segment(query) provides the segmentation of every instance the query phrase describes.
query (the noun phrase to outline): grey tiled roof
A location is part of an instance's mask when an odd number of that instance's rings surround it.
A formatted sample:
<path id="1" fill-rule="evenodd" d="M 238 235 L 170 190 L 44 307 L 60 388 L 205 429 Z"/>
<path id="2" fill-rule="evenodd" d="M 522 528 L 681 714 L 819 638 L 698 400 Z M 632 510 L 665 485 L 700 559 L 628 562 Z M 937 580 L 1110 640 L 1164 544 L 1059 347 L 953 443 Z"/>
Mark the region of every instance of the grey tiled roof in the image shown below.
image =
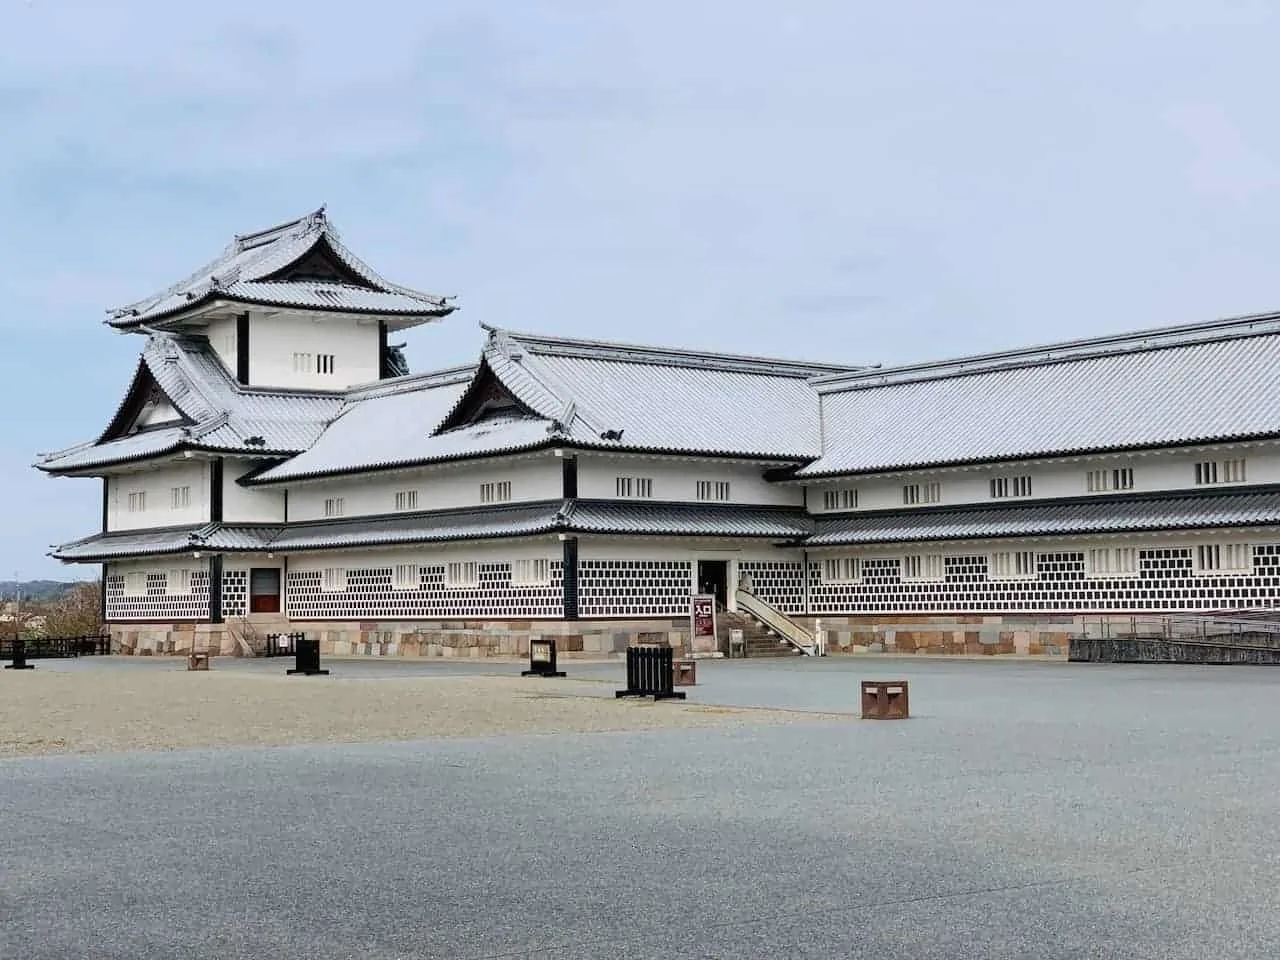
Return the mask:
<path id="1" fill-rule="evenodd" d="M 297 524 L 290 524 L 275 538 L 271 549 L 283 552 L 293 552 L 339 548 L 529 536 L 559 530 L 560 500 L 491 508 L 481 508 Z"/>
<path id="2" fill-rule="evenodd" d="M 100 533 L 53 549 L 49 556 L 66 561 L 91 562 L 137 556 L 168 555 L 205 550 L 216 552 L 254 551 L 264 549 L 276 530 L 274 526 L 207 524 L 182 527 Z"/>
<path id="3" fill-rule="evenodd" d="M 803 509 L 739 504 L 730 505 L 658 502 L 631 502 L 578 500 L 571 502 L 565 512 L 567 528 L 573 532 L 604 534 L 630 534 L 790 539 L 807 535 L 814 525 Z"/>
<path id="4" fill-rule="evenodd" d="M 189 423 L 182 426 L 152 428 L 122 437 L 103 436 L 98 441 L 43 455 L 35 466 L 51 473 L 74 472 L 161 455 L 186 448 L 260 456 L 293 454 L 310 448 L 345 404 L 344 395 L 256 389 L 239 386 L 205 339 L 162 334 L 149 337 L 137 377 L 149 375 Z M 261 443 L 247 442 L 260 437 Z"/>
<path id="5" fill-rule="evenodd" d="M 821 394 L 825 447 L 822 457 L 798 471 L 799 476 L 836 475 L 948 464 L 1046 456 L 1280 435 L 1280 392 L 1275 387 L 1280 366 L 1280 322 L 1274 317 L 1251 318 L 1035 349 L 938 364 L 857 373 L 815 381 Z"/>
<path id="6" fill-rule="evenodd" d="M 223 253 L 182 281 L 155 295 L 111 312 L 107 323 L 122 330 L 155 323 L 218 298 L 233 301 L 418 317 L 442 317 L 455 309 L 443 298 L 388 282 L 344 246 L 322 210 L 267 230 L 236 237 Z M 369 288 L 334 282 L 278 281 L 266 279 L 302 258 L 323 241 L 346 267 L 368 284 Z"/>
<path id="7" fill-rule="evenodd" d="M 817 394 L 807 385 L 807 378 L 855 368 L 544 337 L 492 329 L 483 356 L 496 375 L 520 400 L 545 417 L 561 422 L 567 438 L 582 446 L 672 452 L 690 452 L 801 461 L 818 456 L 821 450 Z M 621 439 L 604 440 L 601 433 L 620 430 Z"/>
<path id="8" fill-rule="evenodd" d="M 558 532 L 596 534 L 630 534 L 790 539 L 809 533 L 813 525 L 800 509 L 761 506 L 559 500 L 528 503 L 278 525 L 213 523 L 183 527 L 98 534 L 54 549 L 50 555 L 67 561 L 86 562 L 204 550 L 220 552 L 287 552 L 532 536 Z"/>
<path id="9" fill-rule="evenodd" d="M 996 538 L 1170 531 L 1280 524 L 1280 489 L 1225 493 L 1138 497 L 1110 496 L 1042 504 L 1031 503 L 919 509 L 909 512 L 848 514 L 841 517 L 818 517 L 815 532 L 803 542 L 808 547 Z"/>

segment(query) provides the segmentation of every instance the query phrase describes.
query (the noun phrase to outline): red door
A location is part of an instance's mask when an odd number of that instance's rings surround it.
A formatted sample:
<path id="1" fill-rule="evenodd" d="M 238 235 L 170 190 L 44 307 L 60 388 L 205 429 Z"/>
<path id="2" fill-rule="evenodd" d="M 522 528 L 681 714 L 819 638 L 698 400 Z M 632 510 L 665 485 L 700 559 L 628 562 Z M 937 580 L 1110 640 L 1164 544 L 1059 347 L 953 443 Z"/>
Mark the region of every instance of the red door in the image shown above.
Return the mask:
<path id="1" fill-rule="evenodd" d="M 255 568 L 250 570 L 250 586 L 249 609 L 251 613 L 280 613 L 280 571 L 276 568 Z"/>

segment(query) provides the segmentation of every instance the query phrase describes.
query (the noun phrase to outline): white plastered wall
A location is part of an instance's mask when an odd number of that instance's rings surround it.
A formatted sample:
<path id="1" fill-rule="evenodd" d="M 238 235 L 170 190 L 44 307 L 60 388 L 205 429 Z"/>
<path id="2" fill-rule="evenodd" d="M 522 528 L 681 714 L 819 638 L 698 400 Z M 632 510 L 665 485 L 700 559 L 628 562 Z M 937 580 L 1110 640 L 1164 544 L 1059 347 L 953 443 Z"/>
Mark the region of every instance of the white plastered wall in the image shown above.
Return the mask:
<path id="1" fill-rule="evenodd" d="M 548 455 L 534 458 L 478 461 L 429 469 L 376 473 L 291 485 L 288 504 L 289 522 L 324 519 L 326 499 L 342 497 L 344 517 L 395 513 L 395 493 L 402 491 L 417 490 L 417 511 L 481 506 L 481 484 L 506 481 L 511 483 L 511 503 L 559 499 L 562 493 L 562 468 L 559 460 Z"/>
<path id="2" fill-rule="evenodd" d="M 249 326 L 249 382 L 251 386 L 334 390 L 378 380 L 380 364 L 380 336 L 376 318 L 336 318 L 275 314 L 267 315 L 251 312 Z M 294 371 L 294 353 L 310 354 L 312 358 L 324 354 L 334 356 L 333 373 L 308 373 Z"/>
<path id="3" fill-rule="evenodd" d="M 223 474 L 223 520 L 228 523 L 270 523 L 285 522 L 286 495 L 283 490 L 272 487 L 244 487 L 236 481 L 258 465 L 249 458 L 226 457 L 224 461 Z"/>
<path id="4" fill-rule="evenodd" d="M 195 458 L 188 462 L 171 463 L 161 467 L 115 474 L 107 477 L 107 530 L 142 529 L 187 525 L 209 521 L 209 461 Z M 176 487 L 189 487 L 188 506 L 184 509 L 173 509 L 171 490 Z M 145 510 L 129 512 L 130 493 L 145 493 Z"/>
<path id="5" fill-rule="evenodd" d="M 730 482 L 730 503 L 800 506 L 804 495 L 799 488 L 771 484 L 762 477 L 768 465 L 724 461 L 635 456 L 610 456 L 582 453 L 578 455 L 578 495 L 584 498 L 617 499 L 617 477 L 651 478 L 653 490 L 651 499 L 657 501 L 698 502 L 697 485 L 698 480 Z"/>

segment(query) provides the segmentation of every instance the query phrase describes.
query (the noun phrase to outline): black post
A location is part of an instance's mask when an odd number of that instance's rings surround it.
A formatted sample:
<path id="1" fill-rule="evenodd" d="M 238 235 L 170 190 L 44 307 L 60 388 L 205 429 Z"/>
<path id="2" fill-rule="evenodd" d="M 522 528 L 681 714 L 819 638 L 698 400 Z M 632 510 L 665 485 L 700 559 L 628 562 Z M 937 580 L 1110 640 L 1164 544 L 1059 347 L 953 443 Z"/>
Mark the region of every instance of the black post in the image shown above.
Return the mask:
<path id="1" fill-rule="evenodd" d="M 219 624 L 224 623 L 223 605 L 223 557 L 219 554 L 214 554 L 209 557 L 209 599 L 208 603 L 210 623 Z"/>
<path id="2" fill-rule="evenodd" d="M 329 671 L 320 667 L 319 638 L 309 638 L 302 634 L 296 634 L 295 639 L 296 648 L 295 661 L 295 668 L 286 671 L 286 675 L 302 675 L 307 676 L 328 675 Z"/>
<path id="3" fill-rule="evenodd" d="M 12 656 L 12 663 L 4 668 L 7 669 L 22 670 L 29 669 L 34 669 L 34 665 L 26 663 L 26 658 L 25 639 L 19 634 L 14 636 Z"/>
<path id="4" fill-rule="evenodd" d="M 248 385 L 250 376 L 250 315 L 248 311 L 236 316 L 237 325 L 236 338 L 236 380 L 242 385 Z"/>

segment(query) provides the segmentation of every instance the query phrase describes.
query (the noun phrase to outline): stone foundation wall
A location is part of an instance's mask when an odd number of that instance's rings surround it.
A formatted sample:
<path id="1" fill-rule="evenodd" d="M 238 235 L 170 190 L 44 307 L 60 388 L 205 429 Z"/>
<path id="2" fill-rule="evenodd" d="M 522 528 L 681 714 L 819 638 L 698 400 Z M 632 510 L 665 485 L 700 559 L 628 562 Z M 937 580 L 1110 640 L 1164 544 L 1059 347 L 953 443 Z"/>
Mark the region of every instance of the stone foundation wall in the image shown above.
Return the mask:
<path id="1" fill-rule="evenodd" d="M 978 615 L 926 616 L 858 615 L 795 618 L 808 630 L 825 630 L 828 655 L 876 652 L 942 655 L 1035 655 L 1067 656 L 1069 637 L 1085 632 L 1084 618 L 1077 616 Z M 1095 630 L 1100 618 L 1089 617 L 1089 626 Z"/>
<path id="2" fill-rule="evenodd" d="M 640 642 L 664 642 L 685 651 L 689 642 L 689 621 L 684 617 L 617 621 L 491 620 L 317 622 L 297 621 L 255 626 L 259 639 L 272 632 L 300 632 L 319 637 L 322 656 L 362 656 L 471 658 L 528 656 L 531 639 L 554 637 L 559 657 L 584 659 L 620 656 L 629 644 Z M 182 654 L 207 648 L 219 655 L 242 655 L 232 630 L 223 625 L 164 623 L 110 625 L 114 653 L 144 655 Z M 693 652 L 711 652 L 716 649 L 715 640 L 700 639 Z"/>

